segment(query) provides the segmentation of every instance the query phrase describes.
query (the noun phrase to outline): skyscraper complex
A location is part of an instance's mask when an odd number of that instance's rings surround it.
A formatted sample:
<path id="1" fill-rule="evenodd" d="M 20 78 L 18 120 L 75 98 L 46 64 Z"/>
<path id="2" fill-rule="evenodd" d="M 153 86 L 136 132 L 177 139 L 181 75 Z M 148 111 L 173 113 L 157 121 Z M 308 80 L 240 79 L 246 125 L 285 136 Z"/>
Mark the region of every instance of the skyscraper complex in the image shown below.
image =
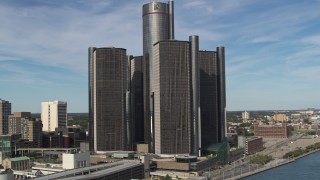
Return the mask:
<path id="1" fill-rule="evenodd" d="M 127 150 L 131 150 L 134 144 L 142 142 L 148 144 L 149 152 L 160 154 L 190 154 L 200 156 L 202 152 L 206 152 L 211 145 L 225 142 L 225 114 L 226 110 L 224 48 L 219 46 L 215 51 L 199 51 L 199 37 L 195 35 L 189 37 L 189 41 L 182 41 L 174 40 L 174 4 L 172 0 L 167 3 L 159 2 L 151 2 L 144 5 L 142 9 L 143 25 L 143 56 L 126 56 L 126 50 L 118 48 L 89 48 L 89 88 L 90 148 L 94 151 Z"/>
<path id="2" fill-rule="evenodd" d="M 49 132 L 51 131 L 55 131 L 55 128 L 62 127 L 66 127 L 67 123 L 67 104 L 66 102 L 58 101 L 50 101 L 46 102 L 42 102 L 41 105 L 41 118 L 43 125 L 43 131 Z"/>

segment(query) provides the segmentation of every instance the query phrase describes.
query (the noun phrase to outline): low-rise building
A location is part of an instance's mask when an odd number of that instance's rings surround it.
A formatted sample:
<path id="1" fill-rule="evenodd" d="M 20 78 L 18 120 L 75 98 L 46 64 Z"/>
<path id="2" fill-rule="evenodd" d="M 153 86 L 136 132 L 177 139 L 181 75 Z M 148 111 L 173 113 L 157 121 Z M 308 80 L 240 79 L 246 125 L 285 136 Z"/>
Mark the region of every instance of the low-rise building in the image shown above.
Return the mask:
<path id="1" fill-rule="evenodd" d="M 118 151 L 120 152 L 116 152 L 112 153 L 112 158 L 121 159 L 134 159 L 135 155 L 135 152 L 133 151 Z"/>
<path id="2" fill-rule="evenodd" d="M 0 135 L 0 148 L 1 156 L 4 157 L 11 157 L 13 148 L 12 146 L 11 139 L 12 141 L 12 136 L 8 135 Z M 2 164 L 2 161 L 1 162 Z"/>
<path id="3" fill-rule="evenodd" d="M 158 169 L 174 170 L 185 171 L 189 171 L 191 168 L 191 163 L 193 162 L 197 162 L 198 160 L 196 156 L 181 155 L 177 155 L 175 158 L 159 159 L 156 160 L 157 168 Z"/>
<path id="4" fill-rule="evenodd" d="M 15 170 L 22 171 L 26 171 L 31 169 L 30 162 L 30 158 L 26 157 L 17 157 L 15 158 L 8 158 L 4 159 L 2 164 L 5 169 L 9 168 Z"/>
<path id="5" fill-rule="evenodd" d="M 227 133 L 226 139 L 227 137 L 227 141 L 229 144 L 230 148 L 235 147 L 239 146 L 238 145 L 238 137 L 237 133 Z"/>
<path id="6" fill-rule="evenodd" d="M 278 122 L 284 122 L 288 120 L 288 118 L 286 114 L 275 114 L 273 117 L 274 120 Z"/>
<path id="7" fill-rule="evenodd" d="M 135 145 L 135 149 L 137 152 L 148 153 L 149 152 L 148 145 L 149 144 L 141 144 L 139 143 Z"/>
<path id="8" fill-rule="evenodd" d="M 63 163 L 63 169 L 72 169 L 85 167 L 90 166 L 90 152 L 78 152 L 80 153 L 66 154 L 66 153 L 62 155 Z"/>
<path id="9" fill-rule="evenodd" d="M 40 177 L 34 179 L 41 180 L 45 180 L 49 179 L 54 180 L 68 180 L 101 179 L 144 179 L 145 177 L 145 173 L 144 164 L 139 162 L 131 161 L 119 161 L 121 162 L 108 163 L 96 165 L 95 166 L 85 167 L 69 170 Z"/>
<path id="10" fill-rule="evenodd" d="M 246 142 L 245 143 L 245 153 L 248 154 L 253 154 L 260 151 L 264 149 L 263 145 L 263 141 L 262 137 L 250 137 L 252 138 L 247 138 Z"/>
<path id="11" fill-rule="evenodd" d="M 72 125 L 74 126 L 70 126 L 58 128 L 55 129 L 55 134 L 62 134 L 63 138 L 63 147 L 65 148 L 76 147 L 80 147 L 80 143 L 85 142 L 86 142 L 86 132 L 83 130 L 82 130 L 80 126 Z"/>
<path id="12" fill-rule="evenodd" d="M 258 124 L 254 124 L 254 134 L 255 136 L 259 136 L 269 138 L 287 138 L 291 136 L 292 134 L 292 126 L 285 124 L 267 125 L 261 124 L 263 125 Z"/>
<path id="13" fill-rule="evenodd" d="M 15 157 L 20 156 L 19 151 L 18 153 L 17 149 L 22 148 L 29 148 L 33 147 L 33 143 L 27 140 L 21 139 L 21 134 L 15 134 L 11 135 L 0 135 L 0 151 L 2 155 L 3 159 L 11 157 Z"/>
<path id="14" fill-rule="evenodd" d="M 63 143 L 64 141 L 62 133 L 58 132 L 60 133 L 50 132 L 43 132 L 43 148 L 62 148 L 64 147 L 64 143 Z"/>
<path id="15" fill-rule="evenodd" d="M 263 150 L 263 141 L 262 137 L 255 137 L 257 136 L 252 137 L 238 136 L 238 148 L 244 148 L 245 155 L 246 154 L 254 154 L 256 152 Z"/>
<path id="16" fill-rule="evenodd" d="M 232 162 L 237 160 L 241 158 L 242 157 L 243 157 L 245 150 L 244 148 L 230 148 L 229 157 L 229 162 Z"/>

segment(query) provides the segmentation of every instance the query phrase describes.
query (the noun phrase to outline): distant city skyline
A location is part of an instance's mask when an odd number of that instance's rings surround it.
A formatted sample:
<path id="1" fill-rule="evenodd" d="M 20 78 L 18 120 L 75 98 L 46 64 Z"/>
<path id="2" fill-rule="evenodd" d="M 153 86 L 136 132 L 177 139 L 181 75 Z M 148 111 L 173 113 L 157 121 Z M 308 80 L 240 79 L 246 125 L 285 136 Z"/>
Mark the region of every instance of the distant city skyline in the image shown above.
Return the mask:
<path id="1" fill-rule="evenodd" d="M 200 35 L 200 49 L 214 49 L 216 45 L 222 45 L 226 47 L 226 68 L 227 110 L 276 110 L 305 109 L 311 107 L 319 109 L 318 99 L 320 99 L 319 89 L 320 73 L 320 35 L 318 31 L 320 27 L 319 16 L 320 0 L 305 1 L 291 0 L 278 1 L 274 0 L 264 0 L 260 1 L 246 0 L 240 2 L 235 0 L 226 1 L 192 0 L 176 0 L 175 4 L 181 8 L 176 9 L 175 24 L 175 39 L 186 40 L 190 34 Z M 12 112 L 25 111 L 35 113 L 41 113 L 41 102 L 51 100 L 68 101 L 68 112 L 88 112 L 88 98 L 87 47 L 91 46 L 106 47 L 111 46 L 126 48 L 129 54 L 142 55 L 142 29 L 136 27 L 142 27 L 141 14 L 142 10 L 141 5 L 150 1 L 110 1 L 94 0 L 89 2 L 83 1 L 49 1 L 31 0 L 27 2 L 15 0 L 2 0 L 0 4 L 0 20 L 2 24 L 0 30 L 0 98 L 9 101 L 12 105 Z"/>

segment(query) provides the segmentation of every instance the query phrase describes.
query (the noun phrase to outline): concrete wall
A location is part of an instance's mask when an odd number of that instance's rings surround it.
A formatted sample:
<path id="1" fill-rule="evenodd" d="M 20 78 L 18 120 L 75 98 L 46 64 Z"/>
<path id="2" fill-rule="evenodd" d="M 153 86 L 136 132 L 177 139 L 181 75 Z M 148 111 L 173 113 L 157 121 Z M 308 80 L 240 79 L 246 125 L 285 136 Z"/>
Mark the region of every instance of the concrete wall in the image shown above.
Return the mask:
<path id="1" fill-rule="evenodd" d="M 162 169 L 177 170 L 188 171 L 190 170 L 190 166 L 189 163 L 180 163 L 168 161 L 157 161 L 157 167 L 158 169 Z"/>
<path id="2" fill-rule="evenodd" d="M 82 153 L 72 154 L 63 154 L 63 158 L 62 156 L 63 162 L 63 169 L 74 169 L 76 168 L 90 166 L 90 153 L 88 152 L 80 152 Z"/>

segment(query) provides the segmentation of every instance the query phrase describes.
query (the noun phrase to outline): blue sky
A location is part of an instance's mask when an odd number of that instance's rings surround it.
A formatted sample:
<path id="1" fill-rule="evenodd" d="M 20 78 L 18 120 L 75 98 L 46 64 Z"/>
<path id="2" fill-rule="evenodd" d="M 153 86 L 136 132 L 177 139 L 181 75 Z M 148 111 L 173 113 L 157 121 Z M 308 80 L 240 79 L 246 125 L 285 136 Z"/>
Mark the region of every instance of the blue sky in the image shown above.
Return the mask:
<path id="1" fill-rule="evenodd" d="M 189 35 L 196 34 L 200 36 L 200 48 L 204 50 L 212 50 L 221 45 L 226 47 L 227 110 L 304 109 L 310 107 L 320 108 L 320 13 L 320 0 L 175 0 L 175 37 L 179 40 L 187 40 Z M 87 48 L 91 46 L 99 47 L 112 46 L 126 48 L 129 55 L 142 55 L 142 23 L 141 6 L 148 0 L 74 0 L 70 1 L 60 0 L 0 0 L 0 98 L 11 101 L 13 111 L 23 111 L 40 112 L 40 102 L 48 100 L 59 100 L 68 101 L 68 112 L 88 112 L 87 58 Z"/>

